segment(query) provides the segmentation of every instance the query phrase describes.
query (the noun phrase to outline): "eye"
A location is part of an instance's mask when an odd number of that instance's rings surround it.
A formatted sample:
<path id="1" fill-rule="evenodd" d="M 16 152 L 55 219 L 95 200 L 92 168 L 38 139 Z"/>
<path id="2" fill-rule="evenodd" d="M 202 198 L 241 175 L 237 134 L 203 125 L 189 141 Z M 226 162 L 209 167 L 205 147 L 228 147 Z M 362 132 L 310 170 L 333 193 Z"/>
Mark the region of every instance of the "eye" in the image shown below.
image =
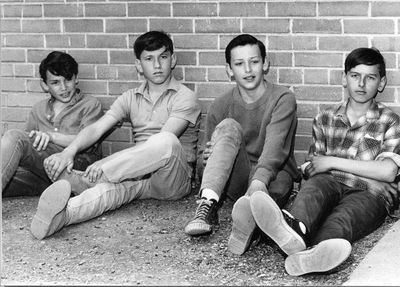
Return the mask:
<path id="1" fill-rule="evenodd" d="M 240 66 L 244 63 L 242 62 L 235 62 L 234 65 L 236 66 Z"/>
<path id="2" fill-rule="evenodd" d="M 355 79 L 359 77 L 359 75 L 357 74 L 352 74 L 354 73 L 350 74 L 351 79 L 352 78 L 356 78 Z"/>
<path id="3" fill-rule="evenodd" d="M 376 79 L 376 77 L 374 76 L 368 76 L 367 79 L 371 81 L 375 81 Z"/>
<path id="4" fill-rule="evenodd" d="M 163 59 L 167 59 L 168 57 L 168 55 L 161 55 L 162 60 Z"/>

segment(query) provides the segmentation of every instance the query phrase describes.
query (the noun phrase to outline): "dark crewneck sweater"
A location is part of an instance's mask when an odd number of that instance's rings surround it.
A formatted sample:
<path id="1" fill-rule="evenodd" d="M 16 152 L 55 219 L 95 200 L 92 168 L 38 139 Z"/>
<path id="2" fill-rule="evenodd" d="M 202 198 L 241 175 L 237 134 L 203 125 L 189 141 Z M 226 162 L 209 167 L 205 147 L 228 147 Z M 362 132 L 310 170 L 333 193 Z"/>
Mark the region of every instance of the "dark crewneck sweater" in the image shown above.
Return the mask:
<path id="1" fill-rule="evenodd" d="M 300 176 L 293 154 L 296 128 L 297 124 L 296 107 L 296 102 L 294 94 L 287 88 L 267 82 L 267 89 L 264 95 L 254 103 L 247 104 L 241 97 L 237 86 L 225 94 L 217 98 L 210 107 L 207 115 L 206 126 L 206 140 L 209 141 L 214 130 L 217 124 L 226 118 L 233 118 L 241 125 L 244 133 L 245 146 L 251 162 L 255 168 L 250 180 L 257 179 L 265 183 L 268 188 L 270 182 L 275 179 L 278 171 L 284 169 L 292 176 L 293 180 L 298 181 Z"/>

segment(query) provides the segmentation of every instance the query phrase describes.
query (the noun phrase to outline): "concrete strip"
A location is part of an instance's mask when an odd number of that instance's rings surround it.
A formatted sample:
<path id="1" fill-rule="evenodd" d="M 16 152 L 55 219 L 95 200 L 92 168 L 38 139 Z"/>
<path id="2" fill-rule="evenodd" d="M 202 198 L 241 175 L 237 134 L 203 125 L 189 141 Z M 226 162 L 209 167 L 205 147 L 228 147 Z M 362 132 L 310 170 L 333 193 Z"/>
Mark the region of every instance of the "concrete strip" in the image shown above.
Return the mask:
<path id="1" fill-rule="evenodd" d="M 366 256 L 350 276 L 349 280 L 344 283 L 343 286 L 366 286 L 370 285 L 377 286 L 400 286 L 400 220 L 398 220 Z"/>

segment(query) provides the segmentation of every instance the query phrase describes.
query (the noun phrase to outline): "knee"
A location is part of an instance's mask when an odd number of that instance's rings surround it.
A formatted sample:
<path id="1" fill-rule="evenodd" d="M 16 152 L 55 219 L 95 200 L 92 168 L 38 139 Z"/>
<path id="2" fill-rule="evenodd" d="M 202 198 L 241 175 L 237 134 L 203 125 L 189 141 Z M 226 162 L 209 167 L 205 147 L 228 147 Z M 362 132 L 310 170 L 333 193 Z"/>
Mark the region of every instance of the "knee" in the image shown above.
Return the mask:
<path id="1" fill-rule="evenodd" d="M 11 129 L 11 130 L 6 131 L 3 136 L 2 139 L 3 143 L 5 141 L 8 143 L 16 143 L 20 140 L 27 139 L 28 137 L 26 132 L 22 130 L 15 129 Z"/>
<path id="2" fill-rule="evenodd" d="M 237 140 L 241 141 L 243 135 L 243 131 L 241 125 L 235 120 L 231 118 L 227 118 L 222 121 L 217 125 L 213 134 L 213 137 L 226 136 L 232 138 L 233 140 Z"/>
<path id="3" fill-rule="evenodd" d="M 153 136 L 153 140 L 155 144 L 156 145 L 157 145 L 159 149 L 174 149 L 181 146 L 180 142 L 176 135 L 170 132 L 164 131 Z"/>

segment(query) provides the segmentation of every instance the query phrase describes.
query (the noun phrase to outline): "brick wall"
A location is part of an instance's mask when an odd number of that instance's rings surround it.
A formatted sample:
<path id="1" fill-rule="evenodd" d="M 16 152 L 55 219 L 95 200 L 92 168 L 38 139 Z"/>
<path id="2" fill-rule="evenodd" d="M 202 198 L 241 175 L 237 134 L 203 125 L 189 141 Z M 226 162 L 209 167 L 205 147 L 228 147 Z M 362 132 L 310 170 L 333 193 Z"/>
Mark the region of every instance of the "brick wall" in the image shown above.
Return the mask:
<path id="1" fill-rule="evenodd" d="M 31 106 L 45 96 L 39 87 L 38 64 L 51 50 L 64 50 L 74 56 L 80 64 L 80 88 L 86 93 L 97 96 L 107 109 L 117 96 L 129 88 L 136 87 L 141 80 L 133 65 L 134 57 L 131 47 L 137 36 L 149 30 L 162 29 L 171 34 L 178 54 L 178 65 L 174 73 L 198 94 L 204 114 L 214 97 L 226 90 L 231 84 L 225 74 L 223 50 L 230 39 L 241 33 L 250 33 L 265 42 L 272 67 L 267 78 L 274 82 L 289 86 L 297 95 L 299 122 L 296 141 L 296 154 L 300 163 L 310 142 L 311 121 L 320 108 L 341 101 L 344 97 L 341 81 L 342 66 L 347 52 L 359 46 L 375 46 L 383 52 L 387 62 L 389 83 L 384 93 L 378 98 L 400 113 L 400 74 L 398 70 L 400 63 L 400 1 L 218 1 L 191 1 L 179 0 L 173 1 L 65 0 L 43 1 L 27 0 L 1 1 L 1 94 L 2 130 L 22 127 Z M 107 138 L 103 145 L 105 155 L 129 145 L 131 140 L 128 125 L 124 124 Z"/>

